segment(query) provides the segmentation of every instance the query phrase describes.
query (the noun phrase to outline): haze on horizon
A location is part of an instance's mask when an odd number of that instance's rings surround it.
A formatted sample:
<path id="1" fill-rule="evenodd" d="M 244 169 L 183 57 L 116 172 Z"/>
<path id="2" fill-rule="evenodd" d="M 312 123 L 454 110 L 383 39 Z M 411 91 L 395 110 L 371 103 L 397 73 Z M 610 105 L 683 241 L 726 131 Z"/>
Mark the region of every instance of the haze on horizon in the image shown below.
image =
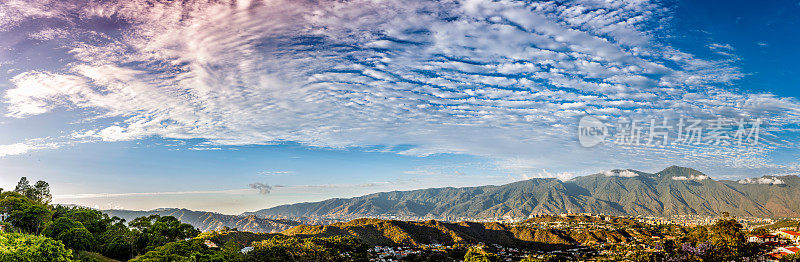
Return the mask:
<path id="1" fill-rule="evenodd" d="M 55 202 L 102 208 L 147 210 L 163 206 L 237 214 L 283 204 L 355 196 L 382 191 L 501 184 L 537 177 L 572 178 L 621 168 L 655 172 L 672 165 L 696 168 L 715 179 L 741 180 L 767 175 L 800 175 L 800 53 L 796 49 L 800 29 L 800 4 L 796 1 L 733 1 L 722 5 L 708 1 L 390 1 L 188 0 L 163 3 L 150 1 L 5 0 L 0 3 L 0 186 L 12 190 L 19 177 L 50 182 Z M 579 126 L 605 127 L 596 145 L 579 139 Z M 695 120 L 705 133 L 695 141 L 686 131 Z"/>

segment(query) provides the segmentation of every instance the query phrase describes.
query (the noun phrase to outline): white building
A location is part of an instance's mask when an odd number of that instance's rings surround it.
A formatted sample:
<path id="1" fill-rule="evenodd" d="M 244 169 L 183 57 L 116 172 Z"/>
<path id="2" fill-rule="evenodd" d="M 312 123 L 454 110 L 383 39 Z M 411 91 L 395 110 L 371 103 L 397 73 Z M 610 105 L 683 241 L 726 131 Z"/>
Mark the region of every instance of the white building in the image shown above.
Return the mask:
<path id="1" fill-rule="evenodd" d="M 776 234 L 777 235 L 781 237 L 786 238 L 797 244 L 800 244 L 800 233 L 794 231 L 788 230 L 783 230 L 781 231 L 777 231 Z"/>

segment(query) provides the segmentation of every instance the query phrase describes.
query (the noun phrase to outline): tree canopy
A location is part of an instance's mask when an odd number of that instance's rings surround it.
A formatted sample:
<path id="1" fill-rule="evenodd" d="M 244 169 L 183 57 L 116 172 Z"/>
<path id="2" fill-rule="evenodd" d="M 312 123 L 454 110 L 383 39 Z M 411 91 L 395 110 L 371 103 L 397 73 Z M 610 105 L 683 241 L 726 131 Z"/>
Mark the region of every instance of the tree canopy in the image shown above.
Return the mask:
<path id="1" fill-rule="evenodd" d="M 32 187 L 26 177 L 22 177 L 18 183 L 14 191 L 29 198 L 30 199 L 42 204 L 49 204 L 52 198 L 50 191 L 49 184 L 44 181 L 37 181 Z"/>
<path id="2" fill-rule="evenodd" d="M 72 251 L 68 250 L 61 242 L 46 237 L 17 233 L 4 233 L 0 235 L 0 262 L 62 262 L 72 261 Z"/>

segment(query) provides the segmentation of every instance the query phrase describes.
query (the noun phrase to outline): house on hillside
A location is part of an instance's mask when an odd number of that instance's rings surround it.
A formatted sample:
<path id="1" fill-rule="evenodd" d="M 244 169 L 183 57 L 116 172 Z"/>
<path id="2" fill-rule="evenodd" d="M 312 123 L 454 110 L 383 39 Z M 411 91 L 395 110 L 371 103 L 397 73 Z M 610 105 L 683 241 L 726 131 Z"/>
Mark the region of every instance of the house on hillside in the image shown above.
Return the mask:
<path id="1" fill-rule="evenodd" d="M 753 235 L 755 236 L 750 236 L 748 239 L 749 242 L 753 242 L 755 243 L 762 244 L 770 242 L 779 242 L 780 240 L 778 236 L 776 235 Z"/>
<path id="2" fill-rule="evenodd" d="M 788 247 L 780 247 L 776 248 L 773 252 L 769 254 L 769 256 L 777 260 L 781 259 L 784 256 L 792 254 L 796 254 L 800 251 L 800 247 L 795 246 L 792 246 Z"/>
<path id="3" fill-rule="evenodd" d="M 784 230 L 776 232 L 776 236 L 777 235 L 781 237 L 786 238 L 795 243 L 796 244 L 800 244 L 800 233 L 790 230 Z"/>
<path id="4" fill-rule="evenodd" d="M 210 240 L 206 239 L 204 242 L 205 245 L 209 248 L 218 248 L 218 245 Z"/>

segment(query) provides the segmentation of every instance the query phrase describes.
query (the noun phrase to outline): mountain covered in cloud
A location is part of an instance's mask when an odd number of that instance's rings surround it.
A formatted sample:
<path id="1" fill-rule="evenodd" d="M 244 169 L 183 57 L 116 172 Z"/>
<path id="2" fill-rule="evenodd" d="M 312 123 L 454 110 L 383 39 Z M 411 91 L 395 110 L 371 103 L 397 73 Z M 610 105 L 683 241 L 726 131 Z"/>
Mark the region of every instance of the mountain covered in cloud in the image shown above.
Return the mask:
<path id="1" fill-rule="evenodd" d="M 654 174 L 630 170 L 614 170 L 564 181 L 552 178 L 538 178 L 497 186 L 486 186 L 459 188 L 436 188 L 407 191 L 383 192 L 347 199 L 332 199 L 319 202 L 284 205 L 249 213 L 262 217 L 278 216 L 289 217 L 342 217 L 365 216 L 405 216 L 439 218 L 469 218 L 526 217 L 532 214 L 587 213 L 618 215 L 668 216 L 673 215 L 718 215 L 725 211 L 736 216 L 778 217 L 800 217 L 800 179 L 796 176 L 771 176 L 760 179 L 733 181 L 723 180 L 717 181 L 698 171 L 690 168 L 672 166 Z"/>
<path id="2" fill-rule="evenodd" d="M 255 216 L 245 216 L 227 215 L 218 213 L 202 211 L 194 211 L 185 209 L 171 208 L 161 208 L 148 211 L 114 210 L 102 210 L 102 212 L 111 216 L 116 216 L 124 219 L 129 222 L 138 217 L 153 215 L 168 216 L 174 216 L 182 222 L 192 225 L 202 231 L 209 231 L 224 227 L 232 228 L 236 228 L 241 231 L 260 232 L 279 232 L 301 224 L 294 221 L 269 219 L 259 218 Z"/>

